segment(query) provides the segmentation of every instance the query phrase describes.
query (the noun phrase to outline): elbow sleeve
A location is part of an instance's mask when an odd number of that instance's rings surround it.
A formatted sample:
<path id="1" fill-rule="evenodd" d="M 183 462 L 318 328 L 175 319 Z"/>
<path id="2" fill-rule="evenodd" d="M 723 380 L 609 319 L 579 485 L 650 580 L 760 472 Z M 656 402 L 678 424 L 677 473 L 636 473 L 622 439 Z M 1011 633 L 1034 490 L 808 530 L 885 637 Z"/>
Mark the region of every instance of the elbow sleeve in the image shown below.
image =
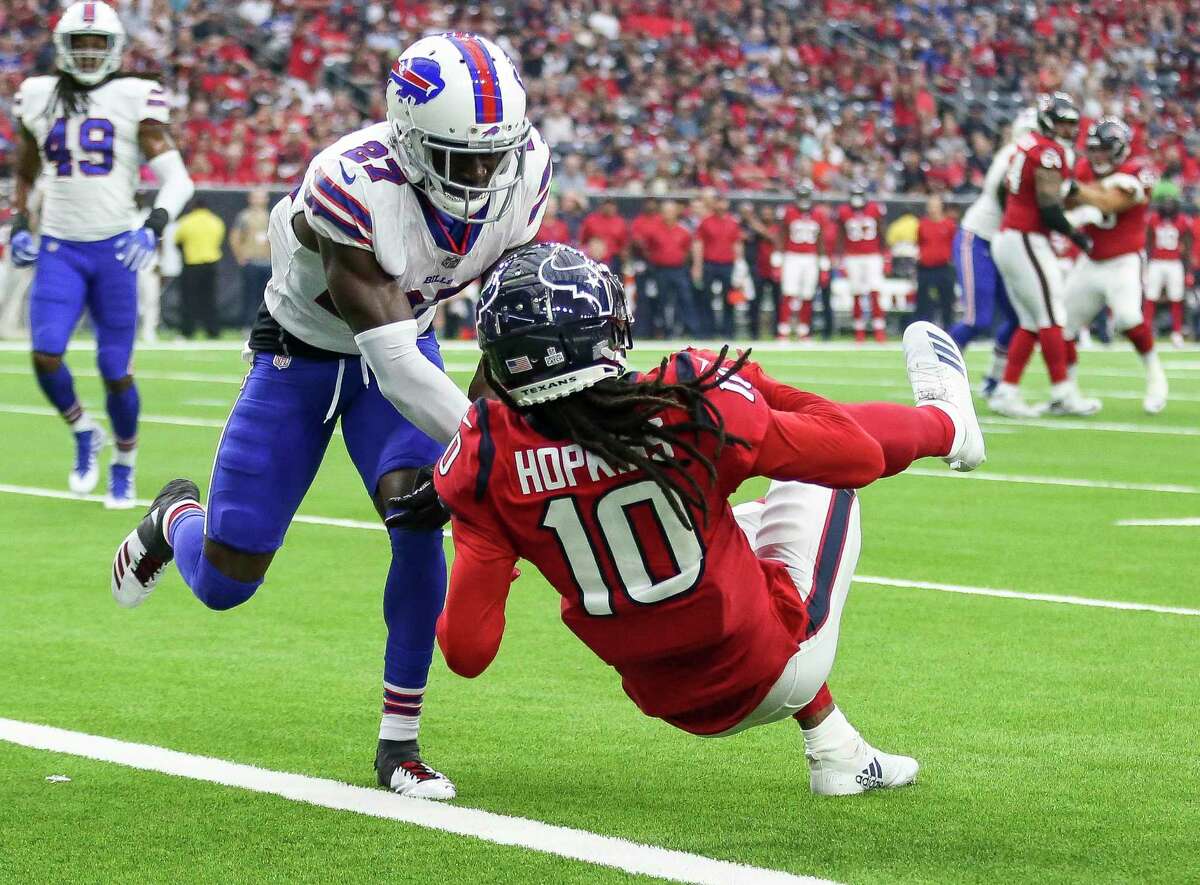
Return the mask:
<path id="1" fill-rule="evenodd" d="M 447 444 L 457 431 L 459 425 L 470 404 L 465 395 L 444 372 L 427 359 L 417 346 L 417 320 L 405 320 L 365 331 L 355 336 L 355 341 L 363 357 L 374 374 L 383 394 L 407 420 L 442 445 Z"/>
<path id="2" fill-rule="evenodd" d="M 1042 221 L 1053 231 L 1069 236 L 1074 232 L 1074 228 L 1067 218 L 1061 205 L 1056 203 L 1048 206 L 1040 206 L 1039 211 Z"/>
<path id="3" fill-rule="evenodd" d="M 148 164 L 161 184 L 153 207 L 165 210 L 171 220 L 176 219 L 191 198 L 195 190 L 194 184 L 185 167 L 179 150 L 169 150 L 151 159 Z"/>

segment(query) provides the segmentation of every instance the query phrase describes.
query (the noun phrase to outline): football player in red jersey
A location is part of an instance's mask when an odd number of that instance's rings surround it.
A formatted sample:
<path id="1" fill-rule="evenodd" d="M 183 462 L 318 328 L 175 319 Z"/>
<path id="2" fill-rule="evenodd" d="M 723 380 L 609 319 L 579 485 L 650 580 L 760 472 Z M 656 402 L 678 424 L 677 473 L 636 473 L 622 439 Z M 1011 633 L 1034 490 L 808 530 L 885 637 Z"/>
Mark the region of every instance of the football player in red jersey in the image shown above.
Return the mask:
<path id="1" fill-rule="evenodd" d="M 880 302 L 880 293 L 885 277 L 885 251 L 882 227 L 885 213 L 879 205 L 868 201 L 865 186 L 856 183 L 851 189 L 848 203 L 838 209 L 838 238 L 837 253 L 841 256 L 853 303 L 853 319 L 856 341 L 864 342 L 866 325 L 862 298 L 869 297 L 871 314 L 875 340 L 881 343 L 886 341 L 885 315 Z"/>
<path id="2" fill-rule="evenodd" d="M 435 470 L 436 489 L 452 516 L 456 554 L 447 602 L 438 629 L 440 647 L 451 670 L 473 678 L 487 668 L 499 650 L 514 562 L 529 559 L 561 595 L 561 619 L 584 643 L 621 674 L 625 691 L 644 712 L 697 735 L 718 736 L 794 716 L 802 729 L 813 792 L 846 795 L 913 782 L 917 761 L 879 752 L 866 743 L 835 706 L 825 682 L 833 662 L 839 623 L 859 550 L 858 505 L 853 489 L 902 470 L 918 457 L 943 457 L 954 469 L 971 470 L 984 460 L 984 447 L 960 353 L 949 337 L 929 323 L 914 323 L 904 335 L 906 358 L 918 408 L 886 403 L 841 405 L 778 383 L 746 359 L 687 349 L 645 374 L 626 370 L 630 323 L 620 283 L 608 270 L 569 247 L 544 244 L 523 248 L 500 265 L 484 287 L 477 323 L 487 376 L 500 401 L 477 400 Z M 753 475 L 774 479 L 763 500 L 731 510 L 727 497 Z"/>
<path id="3" fill-rule="evenodd" d="M 1039 96 L 1037 108 L 1037 129 L 1018 138 L 1006 179 L 1004 213 L 1000 229 L 992 242 L 992 253 L 1021 325 L 1011 340 L 1005 373 L 988 402 L 993 411 L 1012 417 L 1032 417 L 1041 413 L 1023 401 L 1017 388 L 1036 344 L 1040 344 L 1052 385 L 1050 408 L 1057 414 L 1090 415 L 1099 410 L 1100 402 L 1082 397 L 1068 373 L 1066 344 L 1061 329 L 1065 319 L 1063 279 L 1048 236 L 1053 230 L 1065 235 L 1086 252 L 1091 246 L 1090 238 L 1074 228 L 1064 214 L 1062 185 L 1071 172 L 1066 155 L 1078 132 L 1079 113 L 1071 97 L 1063 93 Z"/>
<path id="4" fill-rule="evenodd" d="M 1178 196 L 1173 192 L 1161 199 L 1147 219 L 1147 237 L 1146 246 L 1149 258 L 1144 316 L 1152 331 L 1155 311 L 1164 294 L 1170 305 L 1172 328 L 1171 343 L 1178 348 L 1183 344 L 1184 297 L 1187 272 L 1186 259 L 1192 252 L 1194 236 L 1192 219 L 1181 214 Z"/>
<path id="5" fill-rule="evenodd" d="M 1072 199 L 1084 203 L 1067 214 L 1092 242 L 1091 248 L 1079 257 L 1066 281 L 1067 313 L 1065 329 L 1069 367 L 1073 373 L 1077 355 L 1074 343 L 1079 333 L 1105 305 L 1111 311 L 1114 331 L 1126 335 L 1144 363 L 1147 381 L 1143 405 L 1146 412 L 1156 414 L 1166 407 L 1168 388 L 1166 376 L 1154 346 L 1154 335 L 1143 315 L 1143 250 L 1146 234 L 1146 208 L 1155 177 L 1143 158 L 1131 156 L 1132 130 L 1117 117 L 1103 117 L 1092 124 L 1087 132 L 1086 153 L 1076 165 Z"/>
<path id="6" fill-rule="evenodd" d="M 787 340 L 792 333 L 794 322 L 796 335 L 802 341 L 810 340 L 813 304 L 820 282 L 821 263 L 826 260 L 822 215 L 813 206 L 813 188 L 811 182 L 804 181 L 797 188 L 795 201 L 787 207 L 784 213 L 781 234 L 781 290 L 783 297 L 780 304 L 777 337 L 781 340 Z"/>

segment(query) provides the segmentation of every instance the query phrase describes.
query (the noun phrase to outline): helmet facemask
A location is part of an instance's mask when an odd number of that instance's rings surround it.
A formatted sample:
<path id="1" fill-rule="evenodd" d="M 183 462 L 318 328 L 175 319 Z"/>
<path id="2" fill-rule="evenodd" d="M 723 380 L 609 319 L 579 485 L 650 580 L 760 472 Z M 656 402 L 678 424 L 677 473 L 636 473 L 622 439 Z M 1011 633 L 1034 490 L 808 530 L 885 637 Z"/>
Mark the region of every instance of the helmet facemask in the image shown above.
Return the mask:
<path id="1" fill-rule="evenodd" d="M 58 67 L 83 85 L 94 86 L 119 69 L 124 45 L 124 38 L 122 34 L 99 30 L 73 30 L 65 33 L 57 33 L 53 35 Z M 105 41 L 101 47 L 100 40 Z"/>

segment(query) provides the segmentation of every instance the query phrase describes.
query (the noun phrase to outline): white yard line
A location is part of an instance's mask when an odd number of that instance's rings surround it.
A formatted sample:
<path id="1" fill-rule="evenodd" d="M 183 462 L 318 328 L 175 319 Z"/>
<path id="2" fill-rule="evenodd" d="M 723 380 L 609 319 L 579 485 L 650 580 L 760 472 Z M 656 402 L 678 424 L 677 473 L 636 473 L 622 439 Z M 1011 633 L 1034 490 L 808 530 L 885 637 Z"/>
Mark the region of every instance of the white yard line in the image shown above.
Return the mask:
<path id="1" fill-rule="evenodd" d="M 904 381 L 865 380 L 859 381 L 838 380 L 814 375 L 798 375 L 789 371 L 771 373 L 774 378 L 788 384 L 801 384 L 816 387 L 850 387 L 858 389 L 869 388 L 882 388 L 908 391 L 912 388 L 909 383 Z M 1140 401 L 1145 397 L 1144 391 L 1113 391 L 1088 385 L 1086 392 L 1102 399 L 1107 398 Z M 1168 402 L 1200 403 L 1200 396 L 1180 395 L 1172 392 Z M 1043 389 L 1038 396 L 1044 400 L 1048 394 Z"/>
<path id="2" fill-rule="evenodd" d="M 139 421 L 144 423 L 221 429 L 226 424 L 224 420 L 211 419 L 180 416 L 162 416 L 150 414 L 139 415 Z M 14 414 L 45 417 L 60 417 L 58 412 L 52 408 L 40 406 L 29 406 L 5 403 L 0 403 L 0 413 Z"/>
<path id="3" fill-rule="evenodd" d="M 1081 420 L 1052 418 L 1040 419 L 1015 419 L 999 417 L 985 417 L 980 419 L 980 423 L 986 427 L 995 426 L 1007 426 L 1059 431 L 1080 431 L 1126 433 L 1155 435 L 1200 436 L 1200 428 L 1180 426 L 1097 421 L 1090 419 Z"/>
<path id="4" fill-rule="evenodd" d="M 931 590 L 959 594 L 1021 600 L 1130 611 L 1139 611 L 1186 616 L 1200 616 L 1200 609 L 1100 599 L 1070 595 L 1027 593 L 1003 589 L 968 586 L 870 576 L 854 575 L 853 582 L 911 589 Z"/>
<path id="5" fill-rule="evenodd" d="M 637 874 L 655 876 L 672 881 L 724 885 L 736 883 L 810 885 L 828 885 L 829 881 L 705 857 L 577 829 L 455 805 L 401 797 L 380 789 L 355 786 L 332 780 L 266 769 L 249 765 L 47 726 L 0 718 L 0 740 L 35 749 L 68 754 L 148 771 L 267 794 L 315 806 L 391 820 L 502 845 L 518 847 Z"/>
<path id="6" fill-rule="evenodd" d="M 1117 521 L 1114 525 L 1126 527 L 1200 527 L 1200 517 L 1186 518 L 1144 519 L 1130 519 Z"/>
<path id="7" fill-rule="evenodd" d="M 854 580 L 866 583 L 969 594 L 1117 609 L 1164 612 L 1173 614 L 1200 615 L 1200 610 L 1187 609 L 1073 596 L 1029 593 L 991 588 L 971 587 L 889 578 L 856 576 Z M 74 501 L 101 502 L 99 495 L 77 496 L 66 491 L 0 483 L 0 494 L 5 493 Z M 293 521 L 315 525 L 382 531 L 384 527 L 380 523 L 327 517 L 298 515 Z M 1142 486 L 1134 484 L 1097 484 L 1089 487 L 1165 491 L 1180 491 L 1186 489 L 1193 493 L 1200 491 L 1189 487 L 1153 486 Z M 1037 482 L 1039 478 L 998 479 L 998 481 Z M 1055 482 L 1050 484 L 1078 485 L 1087 481 L 1076 480 Z M 143 499 L 136 503 L 146 507 L 150 502 Z M 946 475 L 931 473 L 922 475 Z"/>
<path id="8" fill-rule="evenodd" d="M 1186 485 L 1095 480 L 1075 478 L 1035 476 L 995 473 L 985 471 L 976 471 L 969 473 L 958 473 L 942 469 L 911 467 L 898 476 L 917 476 L 966 481 L 988 481 L 993 482 L 1100 489 L 1155 492 L 1159 493 L 1200 494 L 1200 487 Z"/>

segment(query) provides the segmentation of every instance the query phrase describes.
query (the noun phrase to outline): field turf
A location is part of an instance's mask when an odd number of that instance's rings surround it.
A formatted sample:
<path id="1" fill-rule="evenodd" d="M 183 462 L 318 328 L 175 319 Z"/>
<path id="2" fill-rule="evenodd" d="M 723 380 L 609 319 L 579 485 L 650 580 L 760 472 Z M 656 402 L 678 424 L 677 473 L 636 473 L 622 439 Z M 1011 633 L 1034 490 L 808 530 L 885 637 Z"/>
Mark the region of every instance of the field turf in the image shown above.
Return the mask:
<path id="1" fill-rule="evenodd" d="M 460 786 L 460 804 L 742 863 L 845 882 L 1200 881 L 1200 756 L 1200 617 L 888 586 L 888 580 L 1200 609 L 1200 525 L 1127 527 L 1118 520 L 1200 518 L 1200 351 L 1164 352 L 1174 400 L 1161 416 L 1142 414 L 1140 365 L 1125 347 L 1083 353 L 1082 385 L 1106 401 L 1103 413 L 1087 420 L 988 423 L 987 481 L 951 476 L 937 460 L 864 490 L 862 575 L 884 580 L 854 585 L 830 687 L 870 742 L 921 759 L 921 781 L 912 788 L 843 800 L 811 797 L 798 729 L 786 722 L 718 742 L 696 739 L 642 716 L 620 691 L 618 679 L 560 625 L 557 596 L 529 568 L 513 591 L 505 642 L 495 665 L 477 681 L 457 679 L 435 658 L 425 709 L 422 748 Z M 224 614 L 203 609 L 171 569 L 148 604 L 135 611 L 118 610 L 107 591 L 112 550 L 141 513 L 107 513 L 96 503 L 34 496 L 65 489 L 71 440 L 28 375 L 26 353 L 0 351 L 0 716 L 369 786 L 378 717 L 383 630 L 379 607 L 389 548 L 378 530 L 315 524 L 294 524 L 263 588 L 250 603 Z M 0 882 L 165 881 L 616 882 L 636 876 L 548 854 L 0 742 Z M 146 499 L 168 478 L 189 474 L 205 487 L 218 435 L 244 370 L 233 342 L 224 350 L 144 350 L 136 356 L 144 412 L 137 486 Z M 777 377 L 838 399 L 909 399 L 899 349 L 761 351 L 760 360 Z M 300 512 L 313 516 L 373 522 L 374 513 L 338 439 Z M 87 349 L 70 357 L 84 403 L 99 415 L 104 401 Z M 446 362 L 464 385 L 475 360 L 470 349 L 450 347 Z M 1038 363 L 1030 369 L 1030 397 L 1046 390 Z M 976 375 L 991 355 L 981 347 L 968 355 Z M 639 347 L 635 362 L 648 366 L 659 354 Z M 738 499 L 758 495 L 762 486 L 748 483 Z"/>

